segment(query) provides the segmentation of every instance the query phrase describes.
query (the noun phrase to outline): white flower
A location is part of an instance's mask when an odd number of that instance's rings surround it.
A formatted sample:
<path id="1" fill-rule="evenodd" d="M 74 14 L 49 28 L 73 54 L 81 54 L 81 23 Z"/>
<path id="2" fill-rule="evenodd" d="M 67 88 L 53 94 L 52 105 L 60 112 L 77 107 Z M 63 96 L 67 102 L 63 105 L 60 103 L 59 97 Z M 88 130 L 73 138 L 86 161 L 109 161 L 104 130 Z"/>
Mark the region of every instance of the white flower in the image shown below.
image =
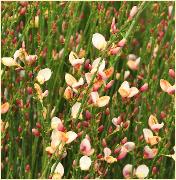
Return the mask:
<path id="1" fill-rule="evenodd" d="M 150 129 L 144 128 L 143 130 L 144 138 L 146 142 L 147 143 L 151 145 L 154 145 L 158 143 L 161 139 L 159 136 L 154 136 L 152 131 Z"/>
<path id="2" fill-rule="evenodd" d="M 55 166 L 55 162 L 51 168 L 51 172 L 53 172 L 53 169 L 54 171 L 54 175 L 52 176 L 56 177 L 56 176 L 61 178 L 64 174 L 64 169 L 63 165 L 59 162 L 56 167 L 55 170 L 54 169 Z M 53 177 L 53 179 L 54 179 L 54 178 Z"/>
<path id="3" fill-rule="evenodd" d="M 126 164 L 123 169 L 123 176 L 128 179 L 129 178 L 132 176 L 132 165 L 130 164 Z"/>
<path id="4" fill-rule="evenodd" d="M 100 33 L 95 33 L 94 35 L 93 33 L 92 41 L 93 45 L 99 50 L 104 50 L 106 47 L 107 43 L 103 35 L 99 34 Z"/>
<path id="5" fill-rule="evenodd" d="M 48 68 L 47 68 L 40 70 L 38 73 L 38 74 L 36 78 L 39 83 L 42 84 L 46 81 L 48 81 L 50 78 L 52 73 L 50 69 Z"/>
<path id="6" fill-rule="evenodd" d="M 72 131 L 68 131 L 66 134 L 67 138 L 68 136 L 68 141 L 67 139 L 66 144 L 68 144 L 75 140 L 77 138 L 77 134 L 76 133 Z"/>
<path id="7" fill-rule="evenodd" d="M 148 176 L 149 170 L 149 168 L 145 165 L 144 164 L 139 166 L 138 166 L 135 173 L 136 175 L 139 179 L 143 179 Z"/>
<path id="8" fill-rule="evenodd" d="M 157 119 L 154 115 L 150 115 L 149 119 L 148 120 L 148 124 L 150 128 L 154 131 L 159 131 L 157 130 L 161 129 L 164 125 L 163 121 L 161 124 L 159 124 Z"/>
<path id="9" fill-rule="evenodd" d="M 85 171 L 89 170 L 89 169 L 91 165 L 91 161 L 90 157 L 86 156 L 82 156 L 79 161 L 80 169 Z"/>
<path id="10" fill-rule="evenodd" d="M 56 129 L 60 126 L 63 126 L 61 119 L 57 117 L 53 117 L 51 121 L 51 127 L 52 129 Z"/>
<path id="11" fill-rule="evenodd" d="M 72 106 L 71 113 L 71 114 L 74 119 L 76 118 L 78 113 L 81 106 L 81 103 L 77 102 Z M 82 119 L 82 114 L 81 112 L 79 118 Z"/>
<path id="12" fill-rule="evenodd" d="M 84 82 L 83 78 L 80 78 L 78 82 L 71 74 L 67 73 L 66 72 L 65 79 L 66 83 L 74 89 L 72 90 L 76 90 L 73 88 L 76 88 L 84 84 Z"/>
<path id="13" fill-rule="evenodd" d="M 135 87 L 131 87 L 130 89 L 129 83 L 126 81 L 124 81 L 121 85 L 118 91 L 122 97 L 127 98 L 127 97 L 130 98 L 136 95 L 137 93 L 138 95 L 139 90 Z"/>
<path id="14" fill-rule="evenodd" d="M 123 145 L 127 150 L 127 152 L 129 152 L 135 149 L 135 143 L 133 142 L 127 142 Z"/>
<path id="15" fill-rule="evenodd" d="M 69 55 L 69 62 L 73 65 L 71 66 L 75 66 L 79 64 L 83 64 L 85 60 L 85 58 L 83 58 L 79 59 L 79 58 L 76 53 L 75 54 L 72 50 L 71 53 Z"/>
<path id="16" fill-rule="evenodd" d="M 102 73 L 105 68 L 105 61 L 103 58 L 102 62 L 100 57 L 96 59 L 95 59 L 92 64 L 92 68 L 91 72 L 92 74 L 96 72 L 97 71 L 97 67 L 98 69 L 98 70 L 99 74 L 101 71 Z M 101 62 L 100 66 L 99 63 L 100 63 L 101 60 Z M 99 64 L 99 66 L 99 69 L 98 66 Z"/>
<path id="17" fill-rule="evenodd" d="M 129 77 L 130 73 L 130 71 L 125 71 L 124 74 L 124 80 L 125 80 Z"/>
<path id="18" fill-rule="evenodd" d="M 91 97 L 94 104 L 99 107 L 103 107 L 107 105 L 109 103 L 110 97 L 109 96 L 105 96 L 99 97 L 99 96 L 98 92 L 91 92 Z"/>
<path id="19" fill-rule="evenodd" d="M 11 66 L 20 66 L 13 58 L 9 57 L 3 57 L 2 59 L 2 63 L 6 66 L 10 67 Z"/>

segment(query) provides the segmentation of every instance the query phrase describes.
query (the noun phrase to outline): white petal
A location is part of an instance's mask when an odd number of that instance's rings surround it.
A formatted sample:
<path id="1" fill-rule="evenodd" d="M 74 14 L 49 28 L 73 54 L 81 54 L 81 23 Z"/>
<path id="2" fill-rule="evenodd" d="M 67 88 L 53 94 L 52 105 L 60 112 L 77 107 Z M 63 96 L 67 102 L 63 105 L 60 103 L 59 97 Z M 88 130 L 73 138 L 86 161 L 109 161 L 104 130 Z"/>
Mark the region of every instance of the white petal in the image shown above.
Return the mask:
<path id="1" fill-rule="evenodd" d="M 139 166 L 138 166 L 135 173 L 138 178 L 142 178 L 142 179 L 146 177 L 147 177 L 147 176 L 149 172 L 149 168 L 145 165 L 144 164 Z"/>
<path id="2" fill-rule="evenodd" d="M 130 73 L 130 71 L 125 71 L 124 76 L 124 80 L 125 80 L 129 77 Z"/>
<path id="3" fill-rule="evenodd" d="M 85 60 L 84 58 L 80 59 L 79 58 L 76 53 L 72 52 L 71 52 L 69 56 L 69 60 L 73 67 L 74 66 L 78 64 L 83 64 Z"/>
<path id="4" fill-rule="evenodd" d="M 77 83 L 77 81 L 71 74 L 67 73 L 66 72 L 65 79 L 66 83 L 70 86 L 71 86 L 75 83 Z"/>
<path id="5" fill-rule="evenodd" d="M 99 34 L 100 33 L 95 33 L 94 35 L 93 33 L 92 41 L 93 45 L 98 49 L 100 50 L 104 50 L 106 47 L 107 43 L 103 35 Z"/>
<path id="6" fill-rule="evenodd" d="M 51 76 L 52 73 L 50 69 L 48 68 L 47 68 L 40 70 L 38 73 L 37 77 L 37 81 L 41 84 L 45 83 L 44 82 L 49 80 Z"/>
<path id="7" fill-rule="evenodd" d="M 99 95 L 97 91 L 95 92 L 91 92 L 91 98 L 94 104 L 95 103 L 96 103 L 99 98 Z"/>
<path id="8" fill-rule="evenodd" d="M 155 124 L 151 126 L 151 128 L 153 131 L 161 129 L 164 125 L 163 121 L 161 124 Z"/>
<path id="9" fill-rule="evenodd" d="M 127 142 L 123 145 L 127 150 L 129 152 L 135 149 L 135 143 L 133 142 Z"/>
<path id="10" fill-rule="evenodd" d="M 81 170 L 87 171 L 87 169 L 88 171 L 91 165 L 91 161 L 90 157 L 86 156 L 82 156 L 79 161 L 79 163 Z"/>
<path id="11" fill-rule="evenodd" d="M 84 82 L 83 78 L 80 78 L 78 82 L 72 84 L 72 87 L 75 88 L 80 86 L 84 84 Z"/>
<path id="12" fill-rule="evenodd" d="M 76 133 L 72 131 L 69 131 L 65 134 L 68 136 L 68 140 L 67 140 L 66 144 L 68 144 L 75 140 L 77 138 L 77 134 Z"/>
<path id="13" fill-rule="evenodd" d="M 150 129 L 144 128 L 143 131 L 144 137 L 147 143 L 148 141 L 150 140 L 148 139 L 153 137 L 153 133 Z"/>
<path id="14" fill-rule="evenodd" d="M 112 123 L 116 126 L 118 126 L 118 118 L 113 118 L 112 121 Z"/>
<path id="15" fill-rule="evenodd" d="M 107 157 L 111 155 L 111 150 L 110 149 L 106 147 L 105 149 L 104 147 L 104 156 Z"/>
<path id="16" fill-rule="evenodd" d="M 130 94 L 127 96 L 130 98 L 134 96 L 139 93 L 139 90 L 135 87 L 131 87 L 130 90 Z"/>
<path id="17" fill-rule="evenodd" d="M 99 98 L 96 103 L 96 104 L 98 107 L 102 107 L 106 106 L 109 102 L 110 98 L 109 96 L 104 96 L 100 98 Z"/>
<path id="18" fill-rule="evenodd" d="M 87 84 L 90 84 L 93 74 L 91 73 L 85 73 L 85 76 Z"/>
<path id="19" fill-rule="evenodd" d="M 6 66 L 10 66 L 8 67 L 13 66 L 18 66 L 17 62 L 12 58 L 10 57 L 3 57 L 2 59 L 2 63 Z"/>
<path id="20" fill-rule="evenodd" d="M 125 178 L 129 178 L 132 174 L 132 165 L 130 164 L 126 164 L 123 169 L 123 175 Z"/>
<path id="21" fill-rule="evenodd" d="M 76 118 L 78 113 L 81 106 L 81 103 L 77 102 L 73 105 L 71 112 L 72 111 L 72 113 L 71 113 L 73 118 Z"/>
<path id="22" fill-rule="evenodd" d="M 58 173 L 61 177 L 64 175 L 64 169 L 63 165 L 59 162 L 56 167 L 54 171 L 54 173 Z M 51 168 L 51 172 L 52 172 L 55 166 L 55 162 Z"/>
<path id="23" fill-rule="evenodd" d="M 62 124 L 61 118 L 60 120 L 58 117 L 53 117 L 51 121 L 51 128 L 53 129 L 57 129 L 59 124 Z"/>
<path id="24" fill-rule="evenodd" d="M 126 81 L 124 81 L 121 85 L 118 91 L 122 97 L 128 97 L 129 93 L 130 95 L 130 90 L 129 83 Z"/>
<path id="25" fill-rule="evenodd" d="M 102 60 L 101 64 L 100 65 L 99 64 L 100 62 L 101 61 L 101 57 L 100 57 L 96 59 L 95 59 L 92 64 L 92 68 L 91 73 L 95 73 L 97 71 L 97 67 L 98 69 L 98 73 L 99 72 L 102 72 L 105 68 L 105 60 Z M 98 64 L 99 66 L 99 68 L 98 67 Z"/>
<path id="26" fill-rule="evenodd" d="M 160 80 L 160 85 L 161 89 L 165 92 L 167 92 L 168 88 L 171 87 L 171 84 L 167 81 L 163 79 Z"/>

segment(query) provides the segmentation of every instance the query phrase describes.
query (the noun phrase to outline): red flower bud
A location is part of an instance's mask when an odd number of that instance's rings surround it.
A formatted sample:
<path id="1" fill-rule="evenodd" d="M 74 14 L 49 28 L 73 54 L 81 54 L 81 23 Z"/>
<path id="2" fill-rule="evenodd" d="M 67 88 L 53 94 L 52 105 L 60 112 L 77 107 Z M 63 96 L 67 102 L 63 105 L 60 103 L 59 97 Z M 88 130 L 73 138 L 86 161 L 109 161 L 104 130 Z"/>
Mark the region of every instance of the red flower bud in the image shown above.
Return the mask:
<path id="1" fill-rule="evenodd" d="M 104 130 L 104 126 L 103 125 L 99 126 L 98 131 L 98 132 L 102 132 Z"/>
<path id="2" fill-rule="evenodd" d="M 32 130 L 32 134 L 37 137 L 41 136 L 40 135 L 40 133 L 38 129 L 33 128 Z"/>
<path id="3" fill-rule="evenodd" d="M 175 71 L 173 69 L 169 69 L 169 76 L 174 79 L 175 79 Z"/>

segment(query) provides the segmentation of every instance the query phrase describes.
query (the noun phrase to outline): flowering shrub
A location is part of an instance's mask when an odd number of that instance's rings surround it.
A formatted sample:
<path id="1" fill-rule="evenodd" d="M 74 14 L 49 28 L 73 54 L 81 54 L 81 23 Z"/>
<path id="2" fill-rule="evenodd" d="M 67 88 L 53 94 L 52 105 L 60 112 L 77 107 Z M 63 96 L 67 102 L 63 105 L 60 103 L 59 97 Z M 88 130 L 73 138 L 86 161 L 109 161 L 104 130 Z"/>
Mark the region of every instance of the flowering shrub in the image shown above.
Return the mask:
<path id="1" fill-rule="evenodd" d="M 26 2 L 2 2 L 2 29 L 1 42 L 2 46 L 1 73 L 1 177 L 5 179 L 18 178 L 22 179 L 43 178 L 49 179 L 72 178 L 86 179 L 103 178 L 119 179 L 124 178 L 174 178 L 175 142 L 174 101 L 175 88 L 174 53 L 174 2 L 41 2 Z"/>

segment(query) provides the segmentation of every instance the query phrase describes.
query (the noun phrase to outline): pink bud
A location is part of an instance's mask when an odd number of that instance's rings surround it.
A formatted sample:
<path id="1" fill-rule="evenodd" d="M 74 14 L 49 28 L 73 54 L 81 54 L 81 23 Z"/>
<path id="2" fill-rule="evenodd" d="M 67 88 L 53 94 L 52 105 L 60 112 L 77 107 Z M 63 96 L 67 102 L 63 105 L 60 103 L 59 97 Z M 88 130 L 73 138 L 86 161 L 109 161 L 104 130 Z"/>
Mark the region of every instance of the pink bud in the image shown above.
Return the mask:
<path id="1" fill-rule="evenodd" d="M 118 54 L 121 48 L 122 47 L 118 47 L 114 48 L 111 48 L 109 52 L 111 55 L 115 55 Z"/>
<path id="2" fill-rule="evenodd" d="M 107 115 L 111 114 L 110 113 L 110 109 L 108 108 L 106 108 L 105 113 Z"/>
<path id="3" fill-rule="evenodd" d="M 32 87 L 27 87 L 27 92 L 30 96 L 33 92 L 33 91 Z"/>
<path id="4" fill-rule="evenodd" d="M 97 157 L 97 159 L 99 159 L 103 158 L 103 155 L 102 154 L 98 154 Z"/>
<path id="5" fill-rule="evenodd" d="M 126 148 L 122 147 L 119 154 L 117 158 L 117 160 L 120 160 L 126 157 L 127 153 L 127 152 Z"/>
<path id="6" fill-rule="evenodd" d="M 23 108 L 23 100 L 21 98 L 20 100 L 18 99 L 17 98 L 16 103 L 19 108 Z"/>
<path id="7" fill-rule="evenodd" d="M 127 137 L 125 137 L 121 140 L 121 144 L 125 144 L 127 141 Z"/>
<path id="8" fill-rule="evenodd" d="M 25 167 L 25 172 L 29 172 L 30 170 L 30 165 L 28 163 Z"/>
<path id="9" fill-rule="evenodd" d="M 145 83 L 140 89 L 141 92 L 144 92 L 148 90 L 148 83 Z"/>
<path id="10" fill-rule="evenodd" d="M 130 123 L 130 121 L 125 121 L 127 122 L 123 123 L 123 128 L 126 129 L 129 127 Z"/>
<path id="11" fill-rule="evenodd" d="M 107 147 L 107 144 L 105 139 L 103 138 L 102 142 L 102 146 L 105 147 Z"/>
<path id="12" fill-rule="evenodd" d="M 115 19 L 114 17 L 111 24 L 111 32 L 114 34 L 118 32 L 119 30 L 116 28 Z"/>
<path id="13" fill-rule="evenodd" d="M 36 122 L 36 127 L 39 129 L 41 129 L 42 126 L 41 125 L 39 122 Z"/>
<path id="14" fill-rule="evenodd" d="M 87 109 L 85 115 L 86 116 L 86 120 L 90 120 L 92 116 L 91 115 L 91 114 Z"/>
<path id="15" fill-rule="evenodd" d="M 152 169 L 152 173 L 153 175 L 157 174 L 158 170 L 156 166 L 155 165 Z"/>
<path id="16" fill-rule="evenodd" d="M 160 118 L 163 119 L 166 117 L 166 113 L 162 111 L 160 114 Z"/>
<path id="17" fill-rule="evenodd" d="M 101 132 L 104 130 L 104 126 L 102 124 L 100 127 L 99 125 L 98 131 Z"/>
<path id="18" fill-rule="evenodd" d="M 169 76 L 174 79 L 175 79 L 175 71 L 173 69 L 169 69 Z"/>
<path id="19" fill-rule="evenodd" d="M 20 15 L 25 15 L 26 11 L 26 7 L 24 7 L 20 9 Z"/>
<path id="20" fill-rule="evenodd" d="M 137 6 L 133 6 L 130 12 L 128 19 L 130 20 L 134 17 L 138 10 Z"/>
<path id="21" fill-rule="evenodd" d="M 120 152 L 121 148 L 122 147 L 119 147 L 114 150 L 114 154 L 118 154 Z"/>
<path id="22" fill-rule="evenodd" d="M 77 125 L 78 130 L 81 126 L 81 122 L 80 121 Z"/>
<path id="23" fill-rule="evenodd" d="M 114 80 L 112 80 L 105 86 L 105 90 L 107 90 L 111 88 L 114 83 Z"/>
<path id="24" fill-rule="evenodd" d="M 22 131 L 22 127 L 20 125 L 18 128 L 18 132 L 21 133 Z"/>
<path id="25" fill-rule="evenodd" d="M 88 127 L 89 126 L 89 122 L 87 121 L 83 121 L 82 124 L 84 127 Z"/>
<path id="26" fill-rule="evenodd" d="M 117 46 L 122 47 L 126 44 L 127 40 L 125 39 L 121 39 L 123 40 L 119 41 Z"/>
<path id="27" fill-rule="evenodd" d="M 33 135 L 37 137 L 41 136 L 40 135 L 40 133 L 38 129 L 33 128 L 32 131 Z"/>
<path id="28" fill-rule="evenodd" d="M 87 70 L 91 69 L 90 68 L 90 59 L 88 59 L 85 61 L 84 68 Z"/>

